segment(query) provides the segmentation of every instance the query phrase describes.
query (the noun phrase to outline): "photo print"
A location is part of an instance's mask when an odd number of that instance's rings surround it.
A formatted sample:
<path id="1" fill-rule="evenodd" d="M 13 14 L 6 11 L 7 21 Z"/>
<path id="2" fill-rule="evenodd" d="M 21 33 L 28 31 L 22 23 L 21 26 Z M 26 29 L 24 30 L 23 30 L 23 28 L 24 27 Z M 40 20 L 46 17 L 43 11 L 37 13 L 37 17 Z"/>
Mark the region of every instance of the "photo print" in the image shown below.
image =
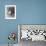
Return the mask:
<path id="1" fill-rule="evenodd" d="M 16 19 L 16 5 L 5 5 L 5 19 Z"/>

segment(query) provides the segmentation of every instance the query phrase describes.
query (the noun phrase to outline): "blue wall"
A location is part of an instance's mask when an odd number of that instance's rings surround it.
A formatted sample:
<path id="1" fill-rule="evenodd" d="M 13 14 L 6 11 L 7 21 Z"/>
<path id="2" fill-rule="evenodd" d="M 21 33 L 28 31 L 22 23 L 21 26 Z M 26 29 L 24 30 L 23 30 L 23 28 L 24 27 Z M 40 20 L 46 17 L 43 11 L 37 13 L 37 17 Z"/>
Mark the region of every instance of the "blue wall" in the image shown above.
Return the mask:
<path id="1" fill-rule="evenodd" d="M 10 32 L 16 32 L 17 35 L 17 21 L 15 20 L 6 20 L 5 17 L 5 5 L 7 5 L 11 4 L 9 5 L 13 4 L 11 5 L 16 4 L 16 0 L 0 0 L 0 44 L 5 44 L 6 43 L 7 45 L 8 41 L 8 36 Z M 15 42 L 17 43 L 17 38 Z"/>
<path id="2" fill-rule="evenodd" d="M 9 33 L 10 32 L 11 32 L 15 31 L 17 33 L 18 32 L 17 28 L 17 24 L 46 24 L 46 0 L 0 0 L 0 43 L 8 43 L 8 41 L 7 37 Z M 7 4 L 16 4 L 16 20 L 8 20 L 4 19 L 5 15 L 5 5 L 9 5 Z M 16 41 L 17 43 L 17 40 Z"/>
<path id="3" fill-rule="evenodd" d="M 27 24 L 46 24 L 46 0 L 17 0 L 16 5 L 17 3 L 17 17 L 18 23 L 24 24 L 22 23 Z"/>

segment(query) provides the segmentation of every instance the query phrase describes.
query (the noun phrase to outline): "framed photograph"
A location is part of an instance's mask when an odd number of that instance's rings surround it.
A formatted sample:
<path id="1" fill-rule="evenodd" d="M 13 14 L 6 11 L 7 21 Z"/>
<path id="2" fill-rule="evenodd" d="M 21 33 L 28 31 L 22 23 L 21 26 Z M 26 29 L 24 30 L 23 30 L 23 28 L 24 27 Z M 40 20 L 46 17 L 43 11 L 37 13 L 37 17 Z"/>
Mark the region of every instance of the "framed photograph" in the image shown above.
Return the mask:
<path id="1" fill-rule="evenodd" d="M 16 5 L 5 5 L 5 19 L 16 19 Z"/>

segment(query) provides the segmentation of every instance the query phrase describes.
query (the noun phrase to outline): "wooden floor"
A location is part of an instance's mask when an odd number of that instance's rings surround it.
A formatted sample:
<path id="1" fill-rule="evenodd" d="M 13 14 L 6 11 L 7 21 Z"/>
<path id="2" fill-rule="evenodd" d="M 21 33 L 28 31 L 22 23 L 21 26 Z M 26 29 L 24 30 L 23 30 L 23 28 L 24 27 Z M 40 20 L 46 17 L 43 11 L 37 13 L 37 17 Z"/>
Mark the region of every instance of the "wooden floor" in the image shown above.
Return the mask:
<path id="1" fill-rule="evenodd" d="M 0 44 L 0 46 L 7 46 L 9 45 L 7 44 Z M 11 45 L 11 43 L 9 46 L 18 46 L 18 44 Z"/>
<path id="2" fill-rule="evenodd" d="M 32 42 L 31 40 L 25 41 L 26 40 L 21 40 L 19 44 L 12 45 L 15 46 L 46 46 L 46 42 L 38 41 Z M 0 44 L 0 46 L 8 46 L 8 44 Z M 11 45 L 10 44 L 10 46 L 11 46 Z"/>
<path id="3" fill-rule="evenodd" d="M 38 41 L 32 42 L 31 40 L 25 41 L 27 40 L 21 40 L 19 46 L 46 46 L 46 42 L 42 41 Z"/>

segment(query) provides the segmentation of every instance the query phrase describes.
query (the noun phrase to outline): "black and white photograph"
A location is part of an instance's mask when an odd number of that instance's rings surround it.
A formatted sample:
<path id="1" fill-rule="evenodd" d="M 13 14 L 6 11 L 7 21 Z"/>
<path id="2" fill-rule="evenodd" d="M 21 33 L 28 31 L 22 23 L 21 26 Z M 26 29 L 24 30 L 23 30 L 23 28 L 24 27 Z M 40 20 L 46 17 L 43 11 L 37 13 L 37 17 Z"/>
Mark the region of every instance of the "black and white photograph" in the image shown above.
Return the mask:
<path id="1" fill-rule="evenodd" d="M 16 19 L 16 5 L 5 5 L 5 19 Z"/>

